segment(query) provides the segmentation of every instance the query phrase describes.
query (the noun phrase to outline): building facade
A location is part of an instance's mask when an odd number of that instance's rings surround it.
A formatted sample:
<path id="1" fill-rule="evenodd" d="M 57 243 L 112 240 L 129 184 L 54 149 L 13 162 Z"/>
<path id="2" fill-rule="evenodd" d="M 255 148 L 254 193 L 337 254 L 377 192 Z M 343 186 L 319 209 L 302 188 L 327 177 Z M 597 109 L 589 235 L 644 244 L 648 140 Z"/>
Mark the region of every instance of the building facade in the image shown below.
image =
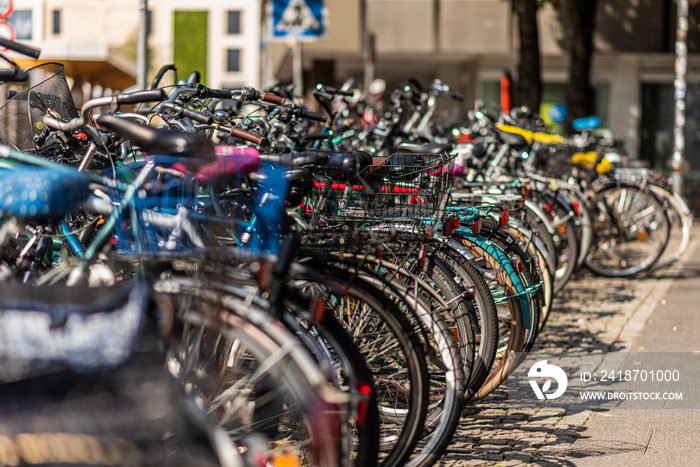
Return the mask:
<path id="1" fill-rule="evenodd" d="M 328 21 L 326 38 L 302 44 L 305 84 L 339 84 L 350 76 L 362 83 L 364 71 L 363 44 L 372 36 L 375 77 L 385 79 L 390 87 L 411 76 L 426 84 L 438 77 L 466 96 L 465 107 L 472 106 L 475 99 L 498 100 L 500 78 L 505 69 L 516 75 L 519 47 L 511 0 L 325 0 Z M 672 151 L 675 9 L 675 0 L 599 0 L 592 80 L 596 95 L 595 110 L 615 138 L 623 141 L 630 155 L 662 164 Z M 283 42 L 267 43 L 264 32 L 269 16 L 270 0 L 149 0 L 150 58 L 151 78 L 162 64 L 176 63 L 182 79 L 197 69 L 211 87 L 264 86 L 275 80 L 291 80 L 291 46 Z M 14 12 L 10 20 L 18 39 L 43 48 L 42 59 L 65 62 L 67 74 L 78 84 L 89 82 L 96 90 L 123 90 L 135 84 L 135 56 L 140 1 L 132 0 L 14 0 Z M 568 70 L 565 25 L 559 12 L 547 2 L 538 14 L 545 104 L 563 102 Z M 687 136 L 687 155 L 694 167 L 700 168 L 700 119 L 700 61 L 696 52 L 700 51 L 700 5 L 691 7 Z"/>
<path id="2" fill-rule="evenodd" d="M 73 79 L 113 90 L 127 89 L 135 84 L 136 72 L 135 66 L 140 0 L 14 0 L 14 11 L 8 21 L 14 28 L 16 39 L 42 48 L 42 61 L 55 60 L 66 64 L 66 74 Z M 260 64 L 260 2 L 256 0 L 209 0 L 202 2 L 187 0 L 148 0 L 148 12 L 150 79 L 162 64 L 176 63 L 180 72 L 180 78 L 187 78 L 192 71 L 199 71 L 212 87 L 228 87 L 244 85 L 258 85 Z"/>
<path id="3" fill-rule="evenodd" d="M 465 95 L 467 107 L 477 99 L 498 101 L 500 76 L 506 69 L 516 78 L 519 48 L 515 18 L 510 0 L 325 0 L 328 11 L 328 35 L 325 40 L 304 44 L 304 65 L 312 82 L 319 64 L 326 72 L 323 78 L 339 83 L 351 75 L 362 83 L 363 67 L 363 36 L 373 35 L 376 77 L 385 79 L 391 86 L 410 76 L 427 83 L 438 77 Z M 629 154 L 661 165 L 672 153 L 674 54 L 676 12 L 674 0 L 599 0 L 596 30 L 592 80 L 596 95 L 595 110 L 615 138 L 623 141 Z M 543 103 L 564 102 L 565 86 L 568 80 L 568 59 L 566 51 L 566 27 L 559 11 L 547 3 L 538 12 L 538 22 L 544 86 Z M 700 51 L 699 28 L 700 6 L 692 6 L 691 13 L 687 139 L 687 155 L 694 167 L 700 168 L 700 120 L 700 106 L 696 111 L 693 102 L 700 102 L 700 61 L 694 52 Z M 278 75 L 289 78 L 288 61 L 283 53 L 278 53 Z"/>

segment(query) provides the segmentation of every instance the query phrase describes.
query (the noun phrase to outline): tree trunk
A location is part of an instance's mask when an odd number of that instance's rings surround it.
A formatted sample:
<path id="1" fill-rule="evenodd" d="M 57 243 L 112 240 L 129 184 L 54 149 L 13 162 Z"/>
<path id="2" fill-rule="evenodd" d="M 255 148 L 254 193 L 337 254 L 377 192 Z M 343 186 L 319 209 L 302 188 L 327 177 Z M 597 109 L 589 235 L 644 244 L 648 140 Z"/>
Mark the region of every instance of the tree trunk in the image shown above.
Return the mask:
<path id="1" fill-rule="evenodd" d="M 566 132 L 570 134 L 572 130 L 571 123 L 574 119 L 590 115 L 593 110 L 593 92 L 590 80 L 593 50 L 593 33 L 595 29 L 595 23 L 598 0 L 562 0 L 561 4 L 570 35 L 569 39 L 570 65 L 569 81 L 567 86 L 566 99 L 568 110 L 568 115 L 565 121 Z"/>
<path id="2" fill-rule="evenodd" d="M 518 77 L 514 99 L 514 103 L 518 106 L 526 106 L 535 112 L 539 112 L 542 90 L 541 70 L 537 16 L 537 0 L 513 0 L 513 7 L 517 16 L 520 42 L 520 49 L 518 69 Z"/>

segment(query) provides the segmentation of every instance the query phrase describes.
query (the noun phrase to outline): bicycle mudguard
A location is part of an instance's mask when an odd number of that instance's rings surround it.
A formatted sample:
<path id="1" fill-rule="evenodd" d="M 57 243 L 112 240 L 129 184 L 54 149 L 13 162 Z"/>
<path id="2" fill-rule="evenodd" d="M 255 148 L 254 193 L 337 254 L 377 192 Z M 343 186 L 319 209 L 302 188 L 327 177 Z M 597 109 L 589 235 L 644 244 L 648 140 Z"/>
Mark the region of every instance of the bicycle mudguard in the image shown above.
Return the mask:
<path id="1" fill-rule="evenodd" d="M 516 289 L 516 293 L 521 305 L 523 324 L 526 329 L 530 329 L 531 323 L 529 303 L 525 295 L 531 291 L 526 289 L 512 265 L 510 261 L 501 250 L 496 247 L 480 235 L 475 235 L 464 227 L 460 227 L 455 230 L 456 234 L 472 242 L 493 257 L 503 268 L 505 273 L 508 275 Z"/>
<path id="2" fill-rule="evenodd" d="M 64 217 L 77 205 L 83 202 L 88 198 L 90 193 L 88 180 L 80 172 L 57 171 L 46 168 L 39 168 L 25 167 L 12 170 L 0 171 L 0 212 L 21 218 L 33 220 Z"/>

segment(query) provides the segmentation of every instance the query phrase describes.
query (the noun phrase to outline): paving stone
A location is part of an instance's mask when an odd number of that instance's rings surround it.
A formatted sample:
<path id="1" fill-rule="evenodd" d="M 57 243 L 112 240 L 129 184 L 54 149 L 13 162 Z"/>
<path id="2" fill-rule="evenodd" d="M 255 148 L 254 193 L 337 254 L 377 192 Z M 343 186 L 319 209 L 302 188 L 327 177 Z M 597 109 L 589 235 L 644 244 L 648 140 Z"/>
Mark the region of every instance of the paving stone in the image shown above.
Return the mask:
<path id="1" fill-rule="evenodd" d="M 650 297 L 655 284 L 662 280 L 654 276 L 632 280 L 621 278 L 599 278 L 585 270 L 577 273 L 555 300 L 549 321 L 532 350 L 533 354 L 564 356 L 566 365 L 588 371 L 600 367 L 604 359 L 607 367 L 617 356 L 608 352 L 630 350 L 660 298 Z M 583 435 L 592 412 L 555 409 L 537 409 L 505 406 L 507 393 L 500 387 L 491 395 L 463 410 L 463 418 L 455 436 L 454 445 L 460 449 L 449 449 L 437 465 L 452 466 L 502 465 L 507 466 L 533 463 L 539 466 L 560 465 L 574 442 Z M 647 297 L 655 303 L 646 303 Z"/>
<path id="2" fill-rule="evenodd" d="M 478 455 L 478 459 L 482 459 L 492 461 L 498 461 L 503 460 L 503 456 L 495 454 L 480 454 L 482 455 Z"/>

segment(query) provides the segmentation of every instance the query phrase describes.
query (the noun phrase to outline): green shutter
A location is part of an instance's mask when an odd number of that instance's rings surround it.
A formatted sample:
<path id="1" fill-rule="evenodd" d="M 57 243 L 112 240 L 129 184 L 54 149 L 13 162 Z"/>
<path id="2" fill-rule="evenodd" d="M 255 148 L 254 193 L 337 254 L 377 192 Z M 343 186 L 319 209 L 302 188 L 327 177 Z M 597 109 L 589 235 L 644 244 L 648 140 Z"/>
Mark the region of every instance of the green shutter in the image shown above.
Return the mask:
<path id="1" fill-rule="evenodd" d="M 201 76 L 201 82 L 207 85 L 207 59 L 208 11 L 175 11 L 173 19 L 174 24 L 173 31 L 173 55 L 180 79 L 187 79 L 193 71 L 198 71 Z"/>

